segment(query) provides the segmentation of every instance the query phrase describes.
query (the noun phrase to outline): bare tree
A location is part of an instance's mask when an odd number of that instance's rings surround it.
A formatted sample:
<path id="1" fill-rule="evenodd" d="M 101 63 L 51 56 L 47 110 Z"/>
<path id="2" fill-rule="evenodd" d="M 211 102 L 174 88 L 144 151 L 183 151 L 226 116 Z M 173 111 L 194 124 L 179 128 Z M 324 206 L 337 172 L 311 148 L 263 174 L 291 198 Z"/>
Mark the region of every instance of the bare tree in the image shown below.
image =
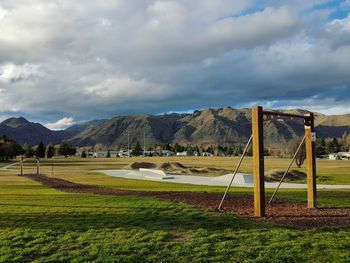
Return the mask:
<path id="1" fill-rule="evenodd" d="M 299 169 L 302 166 L 306 158 L 306 154 L 305 143 L 303 143 L 303 144 L 299 150 L 298 154 L 297 154 L 295 159 L 295 163 Z M 302 138 L 298 137 L 294 138 L 289 142 L 289 150 L 291 155 L 293 156 L 297 150 L 301 142 Z"/>

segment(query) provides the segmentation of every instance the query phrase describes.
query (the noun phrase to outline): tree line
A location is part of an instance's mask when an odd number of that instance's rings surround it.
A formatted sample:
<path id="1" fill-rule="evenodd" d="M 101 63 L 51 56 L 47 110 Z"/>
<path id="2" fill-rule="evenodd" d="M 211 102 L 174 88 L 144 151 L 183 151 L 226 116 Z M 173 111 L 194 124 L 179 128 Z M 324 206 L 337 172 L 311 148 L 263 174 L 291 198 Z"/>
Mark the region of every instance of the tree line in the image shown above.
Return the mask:
<path id="1" fill-rule="evenodd" d="M 204 146 L 204 145 L 199 146 L 190 144 L 186 145 L 181 145 L 177 143 L 171 144 L 157 144 L 152 147 L 148 147 L 146 151 L 155 151 L 158 155 L 162 155 L 162 151 L 167 150 L 176 153 L 186 151 L 189 156 L 198 154 L 199 155 L 206 153 L 216 156 L 237 156 L 242 155 L 245 145 L 241 144 L 229 146 L 215 145 Z M 319 138 L 316 142 L 316 153 L 317 157 L 322 157 L 332 153 L 345 152 L 350 151 L 350 134 L 345 134 L 340 138 Z M 269 156 L 288 157 L 292 156 L 299 145 L 302 138 L 294 138 L 288 142 L 286 146 L 270 147 L 264 149 L 264 155 Z M 142 155 L 143 149 L 137 140 L 135 144 L 132 148 L 132 155 L 137 156 Z M 252 146 L 250 146 L 247 150 L 246 156 L 253 156 Z M 302 147 L 299 155 L 304 155 L 304 147 Z"/>
<path id="2" fill-rule="evenodd" d="M 22 146 L 17 143 L 16 141 L 11 139 L 4 135 L 0 137 L 0 161 L 6 161 L 12 159 L 18 156 L 22 155 L 27 158 L 33 157 L 35 156 L 41 158 L 51 158 L 55 155 L 62 155 L 66 157 L 68 156 L 75 155 L 76 151 L 75 147 L 70 146 L 66 143 L 62 143 L 56 146 L 50 143 L 46 145 L 42 142 L 39 143 L 37 147 L 33 147 L 26 143 Z"/>
<path id="3" fill-rule="evenodd" d="M 22 155 L 27 158 L 35 156 L 41 158 L 51 158 L 55 155 L 71 156 L 76 154 L 76 148 L 71 146 L 64 142 L 55 146 L 50 143 L 46 145 L 41 141 L 35 148 L 26 143 L 22 146 L 15 141 L 3 135 L 4 136 L 0 136 L 0 161 L 8 160 L 20 155 Z M 152 147 L 148 147 L 146 151 L 154 151 L 158 155 L 162 155 L 162 151 L 167 150 L 175 153 L 187 151 L 187 155 L 202 155 L 203 153 L 218 156 L 238 156 L 242 154 L 245 145 L 240 144 L 231 146 L 213 145 L 181 145 L 177 143 L 171 144 L 157 144 Z M 350 151 L 350 134 L 345 134 L 340 138 L 321 138 L 316 141 L 316 153 L 318 157 L 322 157 L 331 153 L 344 152 Z M 282 155 L 280 150 L 276 151 L 275 149 L 269 148 L 264 149 L 264 155 L 269 156 L 290 157 L 293 153 L 299 143 L 299 138 L 293 138 L 289 143 L 287 147 L 284 147 L 284 151 Z M 132 155 L 137 156 L 143 154 L 143 149 L 138 140 L 132 149 Z M 252 155 L 252 147 L 249 147 L 247 153 L 248 157 Z"/>
<path id="4" fill-rule="evenodd" d="M 4 135 L 2 136 L 0 136 L 0 160 L 2 161 L 6 161 L 14 158 L 19 155 L 23 154 L 23 150 L 21 146 L 15 141 L 11 139 Z"/>
<path id="5" fill-rule="evenodd" d="M 350 135 L 345 134 L 340 138 L 322 138 L 316 142 L 316 153 L 318 157 L 319 157 L 333 153 L 343 152 L 347 152 L 350 151 Z"/>
<path id="6" fill-rule="evenodd" d="M 27 143 L 23 145 L 23 153 L 24 157 L 28 158 L 36 156 L 36 157 L 43 158 L 51 158 L 56 155 L 62 155 L 66 157 L 71 156 L 76 154 L 76 148 L 71 146 L 66 143 L 62 143 L 57 146 L 52 145 L 54 144 L 49 143 L 49 144 L 45 146 L 43 142 L 40 142 L 36 148 L 31 147 L 28 143 L 27 145 Z"/>

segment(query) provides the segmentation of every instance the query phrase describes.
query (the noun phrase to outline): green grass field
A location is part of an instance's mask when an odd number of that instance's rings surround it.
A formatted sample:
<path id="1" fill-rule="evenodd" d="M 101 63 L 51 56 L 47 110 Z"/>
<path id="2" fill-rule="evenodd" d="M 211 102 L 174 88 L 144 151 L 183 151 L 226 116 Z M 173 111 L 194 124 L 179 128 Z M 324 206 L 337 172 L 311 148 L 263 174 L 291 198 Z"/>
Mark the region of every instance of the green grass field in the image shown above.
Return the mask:
<path id="1" fill-rule="evenodd" d="M 0 262 L 165 262 L 346 262 L 350 262 L 350 226 L 338 227 L 327 227 L 307 229 L 297 227 L 250 221 L 238 218 L 231 214 L 220 214 L 196 208 L 183 203 L 157 200 L 153 198 L 134 197 L 103 196 L 84 194 L 70 194 L 50 189 L 26 178 L 18 177 L 18 166 L 5 171 L 0 171 Z M 223 192 L 224 187 L 209 187 L 156 182 L 139 181 L 109 177 L 92 171 L 100 169 L 115 169 L 123 167 L 135 159 L 119 158 L 117 159 L 62 159 L 54 160 L 54 176 L 76 182 L 100 185 L 123 189 L 133 189 L 175 191 L 208 191 Z M 349 183 L 350 162 L 340 161 L 317 162 L 320 176 L 326 176 L 327 183 Z M 319 204 L 342 207 L 350 207 L 350 190 L 336 191 L 327 190 L 318 192 Z M 185 165 L 221 167 L 232 170 L 237 158 L 211 158 L 174 158 Z M 305 201 L 306 195 L 304 190 L 280 190 L 278 197 Z M 273 168 L 286 166 L 287 160 L 269 160 L 267 166 Z M 41 172 L 51 176 L 51 160 L 42 162 Z M 232 194 L 251 194 L 252 189 L 234 188 Z M 28 163 L 24 170 L 28 173 L 35 171 L 35 167 Z M 150 158 L 154 162 L 174 161 L 166 158 Z M 246 163 L 241 169 L 248 172 L 252 168 Z"/>

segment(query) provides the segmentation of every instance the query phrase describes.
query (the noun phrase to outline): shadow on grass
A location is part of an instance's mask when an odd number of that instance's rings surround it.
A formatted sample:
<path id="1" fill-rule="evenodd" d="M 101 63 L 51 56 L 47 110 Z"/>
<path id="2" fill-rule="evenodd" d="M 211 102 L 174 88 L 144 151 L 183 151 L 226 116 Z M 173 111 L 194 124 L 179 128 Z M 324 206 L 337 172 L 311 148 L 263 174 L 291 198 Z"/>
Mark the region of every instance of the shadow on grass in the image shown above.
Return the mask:
<path id="1" fill-rule="evenodd" d="M 162 201 L 150 198 L 144 198 L 134 197 L 130 199 L 114 197 L 115 205 L 100 206 L 98 205 L 80 205 L 73 204 L 67 205 L 33 204 L 0 204 L 0 207 L 3 212 L 0 215 L 0 228 L 17 227 L 28 227 L 32 229 L 67 230 L 78 230 L 116 228 L 141 228 L 152 231 L 161 230 L 166 231 L 175 227 L 179 231 L 203 229 L 210 231 L 215 231 L 229 229 L 233 230 L 248 229 L 261 229 L 276 228 L 276 224 L 256 222 L 249 220 L 241 219 L 227 213 L 220 214 L 199 209 L 192 206 L 179 202 L 172 202 Z"/>

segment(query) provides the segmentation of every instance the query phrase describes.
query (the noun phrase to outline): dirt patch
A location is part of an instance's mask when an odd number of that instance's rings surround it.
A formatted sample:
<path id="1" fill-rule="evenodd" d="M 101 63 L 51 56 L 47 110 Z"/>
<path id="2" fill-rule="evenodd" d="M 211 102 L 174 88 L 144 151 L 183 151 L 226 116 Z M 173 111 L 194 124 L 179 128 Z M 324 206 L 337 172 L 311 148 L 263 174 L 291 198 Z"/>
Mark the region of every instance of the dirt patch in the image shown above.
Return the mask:
<path id="1" fill-rule="evenodd" d="M 350 225 L 350 209 L 330 208 L 307 209 L 305 204 L 287 200 L 277 200 L 271 205 L 266 206 L 266 218 L 254 218 L 254 214 L 253 197 L 247 196 L 228 196 L 223 205 L 223 211 L 231 212 L 238 216 L 252 220 L 265 221 L 269 221 L 277 223 L 298 225 L 308 227 L 338 225 Z M 153 197 L 168 200 L 185 202 L 198 207 L 215 211 L 221 199 L 222 194 L 210 193 L 178 192 L 159 192 L 145 191 L 121 190 L 104 187 L 74 183 L 66 180 L 39 175 L 27 174 L 26 177 L 41 183 L 49 187 L 66 192 L 73 193 L 81 193 L 123 196 L 132 195 Z"/>
<path id="2" fill-rule="evenodd" d="M 305 180 L 306 178 L 306 174 L 300 171 L 296 170 L 292 170 L 288 172 L 285 177 L 285 180 L 290 181 L 296 181 Z M 276 170 L 272 169 L 274 170 L 270 170 L 266 173 L 265 180 L 266 181 L 280 181 L 285 172 L 285 171 L 280 170 Z"/>

